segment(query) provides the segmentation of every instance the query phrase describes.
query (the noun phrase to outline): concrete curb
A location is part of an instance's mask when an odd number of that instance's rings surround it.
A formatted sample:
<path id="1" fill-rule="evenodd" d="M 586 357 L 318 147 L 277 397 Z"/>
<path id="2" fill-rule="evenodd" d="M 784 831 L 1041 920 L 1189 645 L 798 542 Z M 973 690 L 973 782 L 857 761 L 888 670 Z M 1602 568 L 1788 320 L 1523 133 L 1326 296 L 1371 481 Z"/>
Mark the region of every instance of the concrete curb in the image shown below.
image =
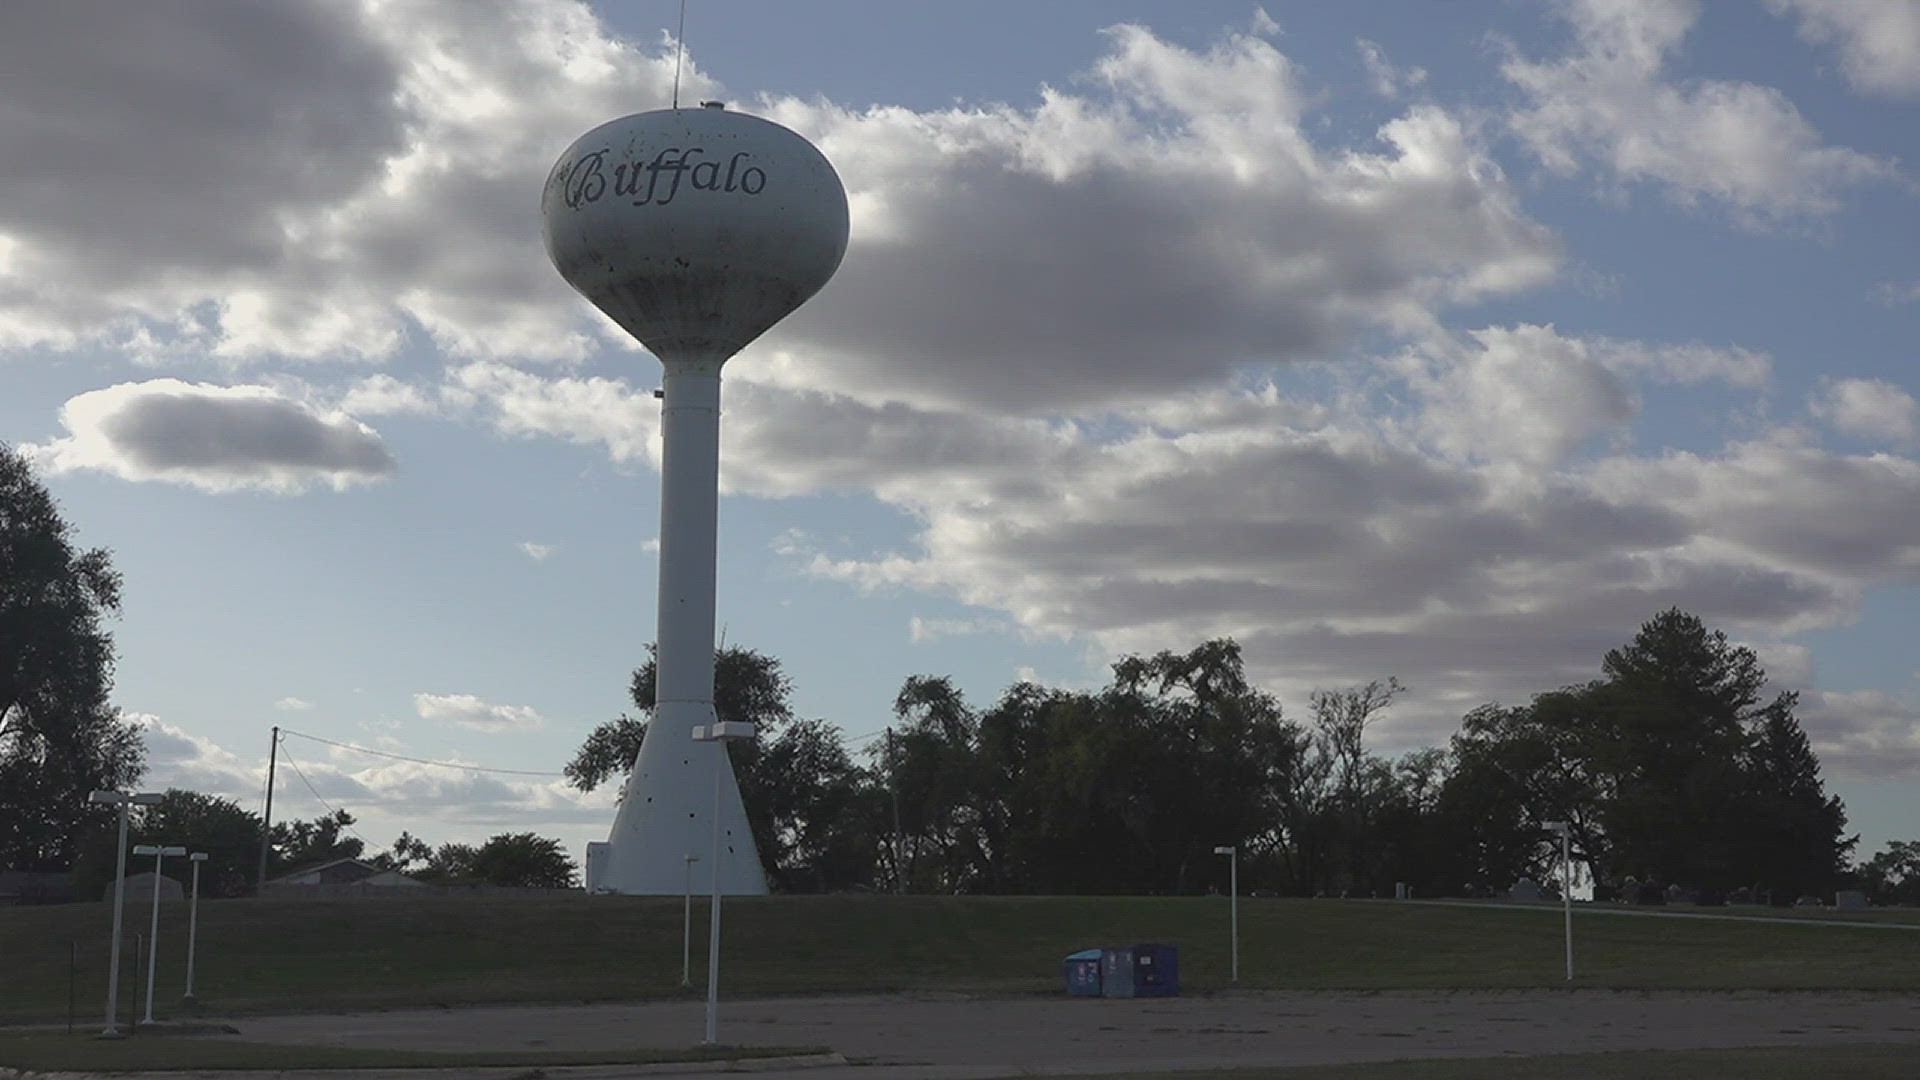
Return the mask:
<path id="1" fill-rule="evenodd" d="M 839 1052 L 815 1054 L 699 1061 L 563 1066 L 433 1066 L 390 1068 L 219 1070 L 186 1069 L 139 1072 L 88 1073 L 76 1072 L 34 1072 L 0 1067 L 0 1080 L 202 1080 L 209 1077 L 219 1080 L 456 1080 L 516 1080 L 536 1072 L 546 1080 L 626 1080 L 631 1077 L 754 1072 L 845 1066 L 851 1063 Z"/>

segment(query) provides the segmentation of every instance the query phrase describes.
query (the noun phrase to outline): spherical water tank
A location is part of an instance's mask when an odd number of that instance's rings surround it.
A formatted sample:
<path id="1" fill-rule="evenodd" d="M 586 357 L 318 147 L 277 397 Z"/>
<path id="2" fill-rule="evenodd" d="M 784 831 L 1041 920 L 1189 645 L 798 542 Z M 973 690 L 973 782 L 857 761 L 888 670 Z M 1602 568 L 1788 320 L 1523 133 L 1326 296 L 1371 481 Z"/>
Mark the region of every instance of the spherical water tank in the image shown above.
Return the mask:
<path id="1" fill-rule="evenodd" d="M 665 362 L 718 366 L 822 289 L 842 261 L 848 238 L 848 208 L 844 188 L 829 161 L 806 139 L 779 124 L 709 104 L 702 107 L 653 111 L 622 117 L 591 130 L 560 155 L 542 195 L 544 235 L 550 258 L 567 281 Z"/>

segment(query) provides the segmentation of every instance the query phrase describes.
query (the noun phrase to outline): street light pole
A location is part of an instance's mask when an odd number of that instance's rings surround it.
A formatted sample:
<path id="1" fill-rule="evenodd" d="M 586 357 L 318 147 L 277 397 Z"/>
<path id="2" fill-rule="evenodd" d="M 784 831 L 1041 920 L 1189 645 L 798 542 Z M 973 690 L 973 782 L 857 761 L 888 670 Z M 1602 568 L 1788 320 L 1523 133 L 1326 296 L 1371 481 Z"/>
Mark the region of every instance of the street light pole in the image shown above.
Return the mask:
<path id="1" fill-rule="evenodd" d="M 691 987 L 690 976 L 691 908 L 691 893 L 693 865 L 699 858 L 698 854 L 688 853 L 683 856 L 686 871 L 684 897 L 683 926 L 683 973 L 680 985 L 684 987 Z"/>
<path id="2" fill-rule="evenodd" d="M 121 1038 L 117 1022 L 117 998 L 120 964 L 124 902 L 126 847 L 130 810 L 133 805 L 156 805 L 163 799 L 160 793 L 138 793 L 100 790 L 90 793 L 89 801 L 96 804 L 115 805 L 119 808 L 118 843 L 116 849 L 116 869 L 106 1019 L 102 1037 Z"/>
<path id="3" fill-rule="evenodd" d="M 190 917 L 189 944 L 187 956 L 185 1002 L 190 1003 L 195 1001 L 194 988 L 195 956 L 197 937 L 197 906 L 199 885 L 202 865 L 208 858 L 207 853 L 197 852 L 190 856 L 192 867 L 192 894 L 190 904 Z"/>
<path id="4" fill-rule="evenodd" d="M 1558 834 L 1561 842 L 1562 856 L 1562 876 L 1563 914 L 1565 933 L 1566 980 L 1570 982 L 1574 979 L 1573 960 L 1573 943 L 1571 917 L 1570 825 L 1566 822 L 1549 822 L 1544 825 L 1549 831 Z"/>
<path id="5" fill-rule="evenodd" d="M 1237 984 L 1238 978 L 1238 935 L 1237 912 L 1237 846 L 1219 846 L 1214 848 L 1215 855 L 1227 855 L 1230 860 L 1230 914 L 1231 936 L 1231 981 Z"/>
<path id="6" fill-rule="evenodd" d="M 694 741 L 715 743 L 713 833 L 710 868 L 711 884 L 710 929 L 707 998 L 704 1045 L 717 1046 L 717 1005 L 721 919 L 721 827 L 720 823 L 722 784 L 725 770 L 729 767 L 727 741 L 752 738 L 756 729 L 752 723 L 733 721 L 721 721 L 710 725 L 696 726 L 693 730 Z"/>
<path id="7" fill-rule="evenodd" d="M 168 855 L 186 855 L 186 848 L 177 846 L 139 845 L 132 850 L 135 855 L 153 855 L 155 859 L 151 925 L 148 946 L 149 970 L 147 980 L 147 994 L 145 1016 L 140 1022 L 149 1025 L 155 1022 L 153 1010 L 158 947 L 158 926 L 163 859 Z"/>

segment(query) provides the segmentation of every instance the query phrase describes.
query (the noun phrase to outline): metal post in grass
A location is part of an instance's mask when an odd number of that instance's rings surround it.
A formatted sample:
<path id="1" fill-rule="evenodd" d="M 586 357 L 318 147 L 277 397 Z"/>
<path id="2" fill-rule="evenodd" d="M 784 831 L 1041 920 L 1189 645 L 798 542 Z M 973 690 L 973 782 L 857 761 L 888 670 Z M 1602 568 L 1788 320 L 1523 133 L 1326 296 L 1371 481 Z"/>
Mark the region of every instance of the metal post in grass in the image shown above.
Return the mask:
<path id="1" fill-rule="evenodd" d="M 698 854 L 688 853 L 683 856 L 685 867 L 685 879 L 683 917 L 683 973 L 680 985 L 684 988 L 690 987 L 691 899 L 693 864 L 699 860 Z"/>
<path id="2" fill-rule="evenodd" d="M 125 871 L 130 809 L 136 805 L 151 806 L 160 803 L 163 797 L 160 793 L 138 793 L 101 790 L 92 792 L 88 798 L 91 803 L 117 806 L 119 810 L 118 841 L 116 849 L 116 869 L 106 1019 L 102 1037 L 115 1038 L 122 1036 L 117 1024 L 117 1005 L 124 905 Z"/>
<path id="3" fill-rule="evenodd" d="M 129 992 L 128 999 L 127 1031 L 129 1037 L 137 1028 L 136 1018 L 138 997 L 137 992 Z M 132 958 L 137 967 L 141 957 L 145 955 L 144 950 L 146 940 L 145 935 L 137 933 Z"/>
<path id="4" fill-rule="evenodd" d="M 714 747 L 714 801 L 711 861 L 711 895 L 707 1002 L 704 1045 L 717 1046 L 717 1004 L 721 918 L 721 891 L 720 870 L 722 783 L 728 764 L 727 742 L 731 740 L 751 739 L 756 729 L 752 723 L 736 721 L 721 721 L 710 725 L 696 726 L 692 733 L 695 741 L 712 743 Z"/>
<path id="5" fill-rule="evenodd" d="M 1545 827 L 1549 832 L 1557 834 L 1561 840 L 1563 913 L 1565 932 L 1566 981 L 1570 982 L 1574 979 L 1573 960 L 1573 943 L 1571 917 L 1571 895 L 1570 826 L 1568 822 L 1545 822 Z"/>
<path id="6" fill-rule="evenodd" d="M 163 861 L 167 855 L 179 856 L 187 854 L 186 849 L 180 846 L 140 845 L 132 849 L 135 855 L 153 855 L 155 860 L 150 937 L 148 944 L 148 964 L 146 1010 L 142 1023 L 152 1025 L 155 1021 L 153 1010 L 157 964 L 157 947 Z"/>
<path id="7" fill-rule="evenodd" d="M 197 903 L 202 864 L 207 860 L 208 856 L 206 852 L 197 852 L 190 856 L 192 867 L 192 891 L 190 903 L 190 920 L 184 1001 L 190 1004 L 195 1001 L 194 988 L 195 958 L 197 939 Z"/>
<path id="8" fill-rule="evenodd" d="M 1230 857 L 1230 898 L 1231 982 L 1238 983 L 1238 937 L 1237 914 L 1237 846 L 1218 846 L 1213 849 L 1215 854 Z"/>

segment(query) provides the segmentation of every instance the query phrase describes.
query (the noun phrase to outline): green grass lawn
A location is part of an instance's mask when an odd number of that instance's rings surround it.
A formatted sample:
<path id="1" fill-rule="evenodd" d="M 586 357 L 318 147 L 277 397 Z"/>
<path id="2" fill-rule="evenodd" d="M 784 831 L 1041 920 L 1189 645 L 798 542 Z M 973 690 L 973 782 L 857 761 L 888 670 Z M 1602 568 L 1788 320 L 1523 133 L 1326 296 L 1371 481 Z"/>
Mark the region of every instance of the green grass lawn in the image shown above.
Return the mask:
<path id="1" fill-rule="evenodd" d="M 678 899 L 568 896 L 535 900 L 450 897 L 406 901 L 238 900 L 202 903 L 197 988 L 204 1014 L 699 996 L 679 988 L 682 907 Z M 838 896 L 753 898 L 727 901 L 723 990 L 729 996 L 922 990 L 1058 993 L 1063 954 L 1093 945 L 1157 941 L 1180 945 L 1183 983 L 1193 993 L 1227 986 L 1227 902 L 1210 898 L 993 898 Z M 1563 986 L 1559 911 L 1466 908 L 1360 901 L 1242 900 L 1242 987 L 1252 989 L 1502 989 Z M 1920 990 L 1920 931 L 1594 916 L 1576 919 L 1577 986 L 1611 988 Z M 0 909 L 0 1020 L 59 1019 L 67 1012 L 69 942 L 79 945 L 73 993 L 81 1023 L 98 1024 L 103 1006 L 110 905 L 94 904 Z M 163 906 L 157 1016 L 182 1017 L 186 905 Z M 132 955 L 131 936 L 147 927 L 147 908 L 130 903 L 121 997 L 144 986 L 145 964 Z M 704 968 L 704 905 L 696 901 L 695 982 Z"/>
<path id="2" fill-rule="evenodd" d="M 620 1051 L 525 1050 L 504 1052 L 456 1053 L 269 1044 L 219 1038 L 147 1034 L 120 1040 L 100 1040 L 87 1035 L 0 1032 L 0 1067 L 42 1071 L 81 1070 L 95 1072 L 194 1069 L 371 1068 L 595 1065 L 722 1060 L 823 1052 L 818 1049 L 740 1048 L 641 1049 Z"/>
<path id="3" fill-rule="evenodd" d="M 1116 1074 L 1080 1078 L 1084 1080 L 1646 1080 L 1651 1077 L 1734 1078 L 1741 1080 L 1908 1080 L 1915 1076 L 1920 1047 L 1902 1045 L 1643 1052 L 1415 1061 L 1360 1065 Z"/>

